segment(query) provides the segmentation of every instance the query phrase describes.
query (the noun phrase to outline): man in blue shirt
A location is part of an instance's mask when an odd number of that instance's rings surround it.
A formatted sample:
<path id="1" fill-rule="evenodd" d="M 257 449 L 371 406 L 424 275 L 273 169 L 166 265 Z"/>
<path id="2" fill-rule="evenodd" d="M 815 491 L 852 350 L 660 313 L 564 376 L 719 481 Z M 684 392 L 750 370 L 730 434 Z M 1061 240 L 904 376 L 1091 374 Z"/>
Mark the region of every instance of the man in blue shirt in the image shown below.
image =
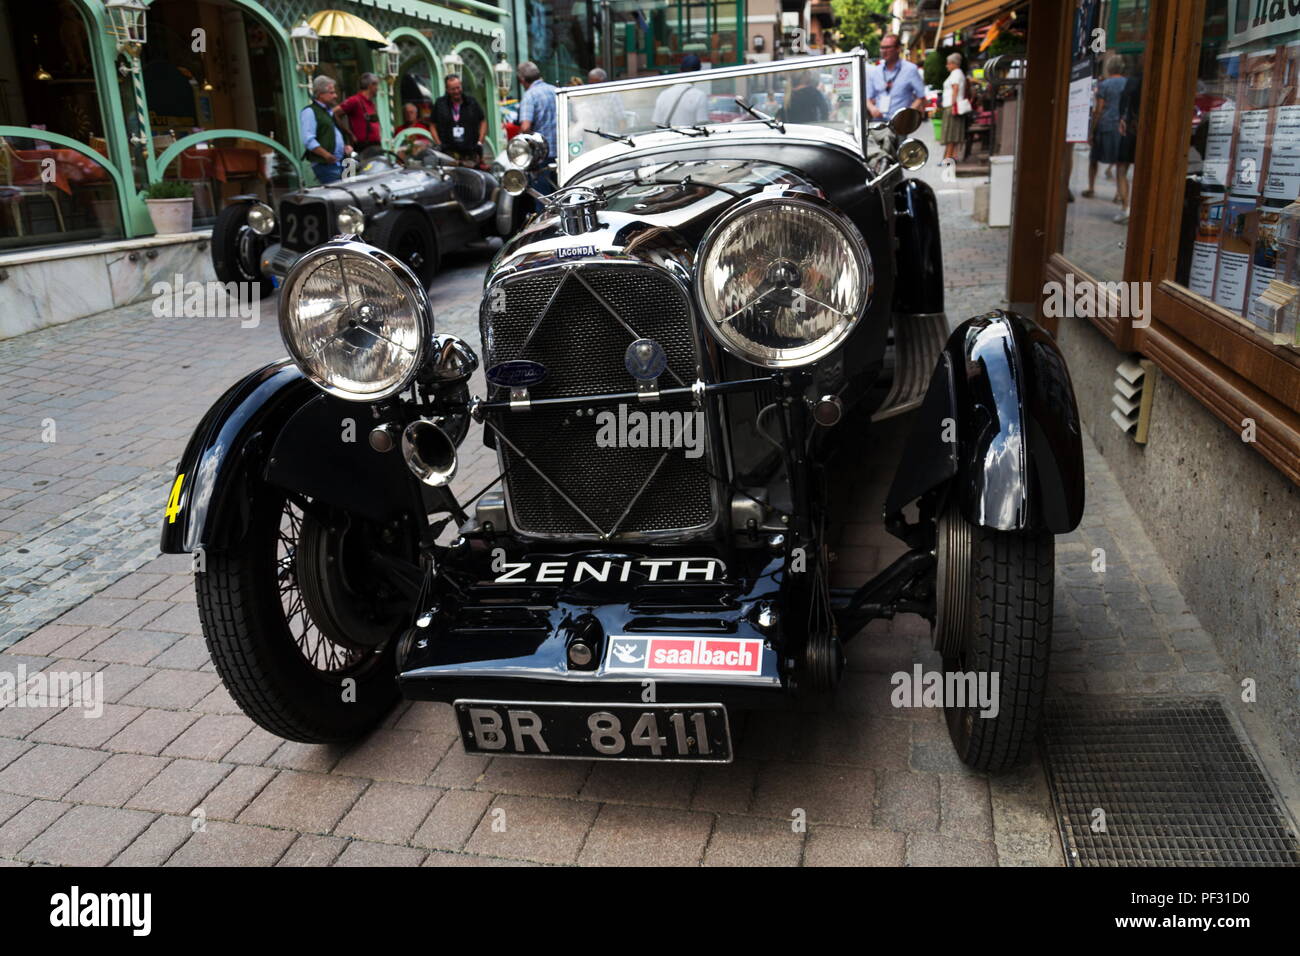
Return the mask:
<path id="1" fill-rule="evenodd" d="M 919 69 L 915 64 L 900 58 L 901 46 L 898 36 L 888 33 L 882 39 L 880 48 L 883 60 L 880 65 L 868 68 L 866 85 L 867 105 L 872 118 L 888 120 L 905 107 L 921 109 L 925 102 L 925 84 Z"/>
<path id="2" fill-rule="evenodd" d="M 343 132 L 335 125 L 333 111 L 338 99 L 338 91 L 334 80 L 326 76 L 316 76 L 312 83 L 313 101 L 301 110 L 299 118 L 300 130 L 306 151 L 303 157 L 311 163 L 319 184 L 323 185 L 339 181 L 342 176 L 342 158 L 353 151 L 345 142 Z"/>
<path id="3" fill-rule="evenodd" d="M 518 78 L 525 91 L 521 99 L 519 113 L 521 132 L 537 132 L 546 140 L 548 148 L 548 163 L 555 160 L 557 153 L 557 135 L 556 88 L 542 79 L 540 70 L 533 61 L 524 61 L 517 69 Z M 541 195 L 547 195 L 556 189 L 550 170 L 543 169 L 534 174 L 533 186 Z"/>

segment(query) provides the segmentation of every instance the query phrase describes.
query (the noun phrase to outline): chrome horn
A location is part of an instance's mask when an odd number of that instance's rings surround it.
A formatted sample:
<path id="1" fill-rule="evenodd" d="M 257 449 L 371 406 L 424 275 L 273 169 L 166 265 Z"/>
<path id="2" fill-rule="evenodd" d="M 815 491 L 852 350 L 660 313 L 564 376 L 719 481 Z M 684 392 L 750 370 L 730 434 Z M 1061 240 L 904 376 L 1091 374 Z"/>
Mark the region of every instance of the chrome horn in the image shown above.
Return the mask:
<path id="1" fill-rule="evenodd" d="M 428 419 L 418 419 L 407 426 L 403 432 L 401 440 L 402 453 L 410 469 L 422 483 L 435 487 L 443 487 L 449 484 L 457 469 L 457 450 L 454 442 L 438 425 Z"/>

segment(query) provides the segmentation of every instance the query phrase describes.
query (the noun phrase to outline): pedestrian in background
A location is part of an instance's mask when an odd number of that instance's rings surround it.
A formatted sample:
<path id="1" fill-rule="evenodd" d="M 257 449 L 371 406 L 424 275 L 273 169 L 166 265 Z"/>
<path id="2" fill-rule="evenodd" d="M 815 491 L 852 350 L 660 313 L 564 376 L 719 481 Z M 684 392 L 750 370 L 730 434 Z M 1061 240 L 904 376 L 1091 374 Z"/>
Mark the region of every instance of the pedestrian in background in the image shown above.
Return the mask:
<path id="1" fill-rule="evenodd" d="M 962 68 L 962 57 L 960 53 L 954 52 L 948 56 L 946 62 L 950 72 L 944 82 L 941 101 L 942 113 L 940 142 L 945 146 L 944 158 L 956 160 L 958 149 L 965 140 L 967 116 L 971 110 L 968 82 Z"/>
<path id="2" fill-rule="evenodd" d="M 524 90 L 520 105 L 519 116 L 522 133 L 535 132 L 541 135 L 547 144 L 547 166 L 557 157 L 557 137 L 556 88 L 544 80 L 537 65 L 531 61 L 524 61 L 517 69 L 517 75 Z M 532 181 L 533 188 L 542 195 L 548 195 L 556 189 L 553 173 L 545 166 L 533 174 Z"/>
<path id="3" fill-rule="evenodd" d="M 367 72 L 362 74 L 360 81 L 360 90 L 348 98 L 334 110 L 336 114 L 347 118 L 353 138 L 353 147 L 359 154 L 367 150 L 381 147 L 381 130 L 376 102 L 379 80 L 375 74 Z"/>
<path id="4" fill-rule="evenodd" d="M 1128 84 L 1124 75 L 1126 62 L 1122 54 L 1112 53 L 1103 60 L 1104 79 L 1098 84 L 1092 118 L 1093 127 L 1088 186 L 1082 195 L 1088 198 L 1095 196 L 1095 182 L 1099 165 L 1115 165 L 1116 194 L 1114 200 L 1126 212 L 1128 203 L 1128 162 L 1124 162 L 1121 151 L 1123 137 L 1120 131 L 1120 100 Z"/>
<path id="5" fill-rule="evenodd" d="M 603 132 L 621 132 L 626 126 L 625 108 L 621 97 L 615 93 L 589 95 L 570 100 L 570 114 L 571 132 L 575 139 L 582 139 L 584 129 L 599 130 Z M 595 85 L 606 82 L 607 78 L 606 71 L 598 67 L 589 71 L 587 75 L 587 85 Z"/>
<path id="6" fill-rule="evenodd" d="M 300 111 L 299 120 L 301 136 L 305 146 L 304 158 L 311 164 L 318 182 L 322 185 L 336 182 L 342 178 L 342 160 L 345 154 L 351 154 L 353 148 L 345 143 L 343 131 L 336 126 L 333 111 L 338 99 L 338 91 L 335 81 L 331 77 L 320 75 L 312 80 L 312 101 Z"/>
<path id="7" fill-rule="evenodd" d="M 394 133 L 400 133 L 408 129 L 416 129 L 432 132 L 430 125 L 419 119 L 419 109 L 416 103 L 408 101 L 403 106 L 404 123 L 396 129 Z M 400 156 L 405 156 L 409 151 L 412 156 L 418 156 L 433 143 L 431 137 L 420 135 L 413 135 L 404 141 L 397 151 Z"/>
<path id="8" fill-rule="evenodd" d="M 867 105 L 871 116 L 876 119 L 889 119 L 906 107 L 921 109 L 925 102 L 925 83 L 916 64 L 901 58 L 901 44 L 897 35 L 887 34 L 881 40 L 880 51 L 883 58 L 880 64 L 868 70 L 867 85 Z"/>
<path id="9" fill-rule="evenodd" d="M 707 89 L 699 83 L 682 83 L 665 88 L 657 97 L 652 117 L 652 123 L 665 126 L 690 126 L 709 123 L 709 94 Z M 681 60 L 680 73 L 686 73 L 700 70 L 702 65 L 700 58 L 694 54 L 687 54 Z"/>
<path id="10" fill-rule="evenodd" d="M 473 97 L 464 91 L 462 78 L 455 74 L 449 74 L 444 81 L 444 94 L 435 101 L 432 113 L 432 126 L 438 148 L 462 161 L 477 165 L 482 152 L 481 144 L 487 129 L 486 113 Z"/>

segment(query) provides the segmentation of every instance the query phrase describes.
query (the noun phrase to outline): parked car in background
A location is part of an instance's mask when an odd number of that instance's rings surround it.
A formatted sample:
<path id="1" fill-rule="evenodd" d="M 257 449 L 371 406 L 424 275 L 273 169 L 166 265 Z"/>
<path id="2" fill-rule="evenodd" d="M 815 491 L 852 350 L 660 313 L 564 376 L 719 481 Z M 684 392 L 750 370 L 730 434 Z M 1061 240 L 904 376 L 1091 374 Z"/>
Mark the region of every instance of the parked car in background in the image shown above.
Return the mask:
<path id="1" fill-rule="evenodd" d="M 216 276 L 222 281 L 260 282 L 264 296 L 289 271 L 302 255 L 339 235 L 354 235 L 394 256 L 427 285 L 436 274 L 443 254 L 486 244 L 489 237 L 509 235 L 522 219 L 524 205 L 500 188 L 498 174 L 460 163 L 452 157 L 431 148 L 404 162 L 391 152 L 363 160 L 354 175 L 329 185 L 299 189 L 281 198 L 275 210 L 255 196 L 236 196 L 218 216 L 212 233 L 211 254 Z"/>

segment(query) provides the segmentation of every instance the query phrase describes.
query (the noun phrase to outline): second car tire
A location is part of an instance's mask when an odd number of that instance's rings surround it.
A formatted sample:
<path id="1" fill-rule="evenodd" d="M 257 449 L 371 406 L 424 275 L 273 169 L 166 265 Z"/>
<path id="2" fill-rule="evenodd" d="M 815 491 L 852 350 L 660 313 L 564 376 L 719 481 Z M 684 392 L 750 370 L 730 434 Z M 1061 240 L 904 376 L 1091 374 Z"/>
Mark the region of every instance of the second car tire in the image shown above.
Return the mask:
<path id="1" fill-rule="evenodd" d="M 261 275 L 257 262 L 248 263 L 240 249 L 250 204 L 246 202 L 235 202 L 220 211 L 213 228 L 211 240 L 214 272 L 221 282 L 243 282 L 256 283 L 256 289 L 259 298 L 263 298 L 273 290 L 272 282 Z M 258 255 L 261 250 L 260 236 L 248 235 L 254 242 Z"/>
<path id="2" fill-rule="evenodd" d="M 439 271 L 439 254 L 436 238 L 426 216 L 419 210 L 408 208 L 392 210 L 378 217 L 372 226 L 367 228 L 364 240 L 380 248 L 403 261 L 426 288 Z"/>

